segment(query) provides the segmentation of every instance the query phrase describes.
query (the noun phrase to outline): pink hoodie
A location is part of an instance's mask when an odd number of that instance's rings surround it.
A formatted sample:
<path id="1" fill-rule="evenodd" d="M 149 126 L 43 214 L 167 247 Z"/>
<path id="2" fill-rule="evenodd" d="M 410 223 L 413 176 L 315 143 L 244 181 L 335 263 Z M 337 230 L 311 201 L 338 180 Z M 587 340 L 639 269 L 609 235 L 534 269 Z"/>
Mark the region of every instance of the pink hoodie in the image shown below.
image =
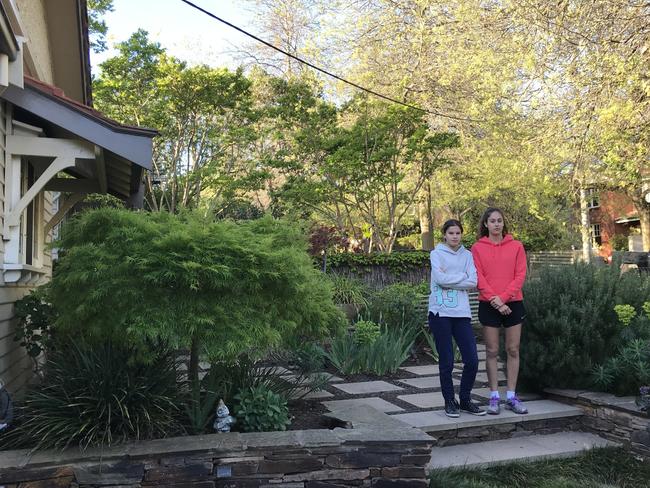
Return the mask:
<path id="1" fill-rule="evenodd" d="M 487 237 L 483 237 L 474 244 L 471 249 L 477 271 L 479 295 L 479 300 L 488 301 L 494 296 L 498 296 L 503 302 L 518 301 L 523 299 L 521 288 L 524 283 L 526 275 L 526 257 L 524 248 L 520 241 L 514 240 L 512 236 L 508 233 L 499 244 L 495 244 Z"/>

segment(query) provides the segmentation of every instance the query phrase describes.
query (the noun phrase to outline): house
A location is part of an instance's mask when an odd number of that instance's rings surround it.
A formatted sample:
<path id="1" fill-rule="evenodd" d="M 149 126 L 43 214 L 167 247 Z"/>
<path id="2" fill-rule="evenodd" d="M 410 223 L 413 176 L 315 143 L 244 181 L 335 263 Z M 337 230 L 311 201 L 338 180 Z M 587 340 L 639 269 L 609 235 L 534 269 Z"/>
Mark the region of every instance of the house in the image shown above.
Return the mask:
<path id="1" fill-rule="evenodd" d="M 630 198 L 623 194 L 611 191 L 591 189 L 587 193 L 587 200 L 589 211 L 591 241 L 593 247 L 599 249 L 599 254 L 605 257 L 610 256 L 613 250 L 619 250 L 642 251 L 642 244 L 640 230 L 640 221 L 637 210 Z"/>
<path id="2" fill-rule="evenodd" d="M 0 0 L 0 209 L 2 236 L 0 247 L 0 375 L 10 392 L 16 393 L 32 375 L 32 362 L 14 339 L 14 303 L 37 285 L 45 282 L 51 277 L 52 261 L 47 245 L 52 240 L 52 230 L 72 207 L 90 193 L 107 193 L 119 197 L 133 207 L 141 206 L 143 194 L 142 177 L 151 164 L 153 130 L 121 125 L 91 108 L 91 86 L 86 0 Z"/>

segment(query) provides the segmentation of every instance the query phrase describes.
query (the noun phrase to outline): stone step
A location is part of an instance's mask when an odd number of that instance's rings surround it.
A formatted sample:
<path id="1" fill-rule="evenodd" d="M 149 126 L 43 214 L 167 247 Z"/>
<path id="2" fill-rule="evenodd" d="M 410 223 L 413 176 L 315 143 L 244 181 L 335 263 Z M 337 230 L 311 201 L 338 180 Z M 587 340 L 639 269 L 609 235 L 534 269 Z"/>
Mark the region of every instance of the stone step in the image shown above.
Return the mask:
<path id="1" fill-rule="evenodd" d="M 582 416 L 583 412 L 580 408 L 550 400 L 539 400 L 526 402 L 529 413 L 525 415 L 516 414 L 503 408 L 500 415 L 475 416 L 461 413 L 460 417 L 454 419 L 446 416 L 443 410 L 432 410 L 421 412 L 398 414 L 392 416 L 397 419 L 415 427 L 419 428 L 428 433 L 453 430 L 475 427 L 489 427 L 493 425 L 508 424 L 541 420 L 576 417 Z"/>
<path id="2" fill-rule="evenodd" d="M 570 457 L 578 455 L 586 450 L 618 445 L 593 434 L 581 432 L 563 432 L 549 435 L 534 435 L 509 439 L 433 448 L 431 460 L 427 467 L 428 472 L 440 469 L 451 468 L 475 468 L 507 463 L 517 461 L 534 461 L 544 459 Z"/>

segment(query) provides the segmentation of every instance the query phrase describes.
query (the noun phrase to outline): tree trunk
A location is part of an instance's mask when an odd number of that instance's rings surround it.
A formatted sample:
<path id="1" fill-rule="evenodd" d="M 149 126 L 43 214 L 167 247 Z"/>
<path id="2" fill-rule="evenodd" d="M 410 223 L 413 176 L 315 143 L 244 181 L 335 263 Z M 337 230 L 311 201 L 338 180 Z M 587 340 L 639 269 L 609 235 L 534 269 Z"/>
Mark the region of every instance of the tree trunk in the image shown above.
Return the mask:
<path id="1" fill-rule="evenodd" d="M 431 208 L 431 202 L 430 185 L 426 182 L 424 190 L 424 200 L 419 203 L 419 216 L 421 233 L 422 249 L 426 251 L 430 251 L 434 248 L 433 219 Z"/>
<path id="2" fill-rule="evenodd" d="M 591 248 L 592 250 L 590 231 L 589 210 L 586 195 L 586 191 L 581 185 L 580 192 L 580 203 L 579 201 L 580 209 L 581 223 L 580 230 L 582 241 L 582 250 L 583 260 L 588 263 L 591 262 Z"/>
<path id="3" fill-rule="evenodd" d="M 193 393 L 198 395 L 200 386 L 199 377 L 199 364 L 200 360 L 199 355 L 199 343 L 197 338 L 193 337 L 191 345 L 189 362 L 188 369 L 188 378 L 191 390 Z"/>

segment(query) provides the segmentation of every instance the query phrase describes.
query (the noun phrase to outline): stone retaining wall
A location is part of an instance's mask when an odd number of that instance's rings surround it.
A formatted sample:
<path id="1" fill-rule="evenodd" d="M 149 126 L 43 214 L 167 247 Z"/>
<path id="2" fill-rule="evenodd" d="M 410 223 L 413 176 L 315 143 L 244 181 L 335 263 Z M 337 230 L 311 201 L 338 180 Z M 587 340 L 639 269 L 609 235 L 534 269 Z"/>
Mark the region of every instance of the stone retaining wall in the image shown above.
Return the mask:
<path id="1" fill-rule="evenodd" d="M 318 430 L 260 433 L 228 433 L 139 442 L 102 450 L 92 449 L 87 451 L 41 452 L 31 455 L 26 451 L 0 451 L 0 486 L 8 488 L 73 487 L 126 487 L 263 488 L 337 488 L 363 486 L 380 488 L 385 487 L 424 488 L 428 486 L 424 466 L 429 462 L 434 439 L 417 429 L 408 427 L 370 408 L 357 407 L 353 410 L 335 412 L 337 418 L 353 428 L 349 429 Z"/>
<path id="2" fill-rule="evenodd" d="M 513 438 L 527 436 L 535 434 L 540 435 L 544 435 L 553 434 L 561 432 L 581 430 L 581 424 L 580 417 L 571 417 L 567 418 L 555 418 L 540 420 L 521 421 L 516 423 L 492 424 L 475 427 L 470 427 L 454 430 L 442 431 L 434 433 L 437 439 L 436 446 L 440 447 Z M 525 419 L 524 415 L 521 419 Z"/>
<path id="3" fill-rule="evenodd" d="M 580 406 L 585 414 L 580 420 L 583 430 L 591 431 L 605 438 L 619 443 L 631 450 L 646 457 L 650 457 L 650 417 L 636 406 L 634 397 L 618 397 L 611 394 L 578 390 L 546 389 L 545 391 L 551 398 Z"/>

